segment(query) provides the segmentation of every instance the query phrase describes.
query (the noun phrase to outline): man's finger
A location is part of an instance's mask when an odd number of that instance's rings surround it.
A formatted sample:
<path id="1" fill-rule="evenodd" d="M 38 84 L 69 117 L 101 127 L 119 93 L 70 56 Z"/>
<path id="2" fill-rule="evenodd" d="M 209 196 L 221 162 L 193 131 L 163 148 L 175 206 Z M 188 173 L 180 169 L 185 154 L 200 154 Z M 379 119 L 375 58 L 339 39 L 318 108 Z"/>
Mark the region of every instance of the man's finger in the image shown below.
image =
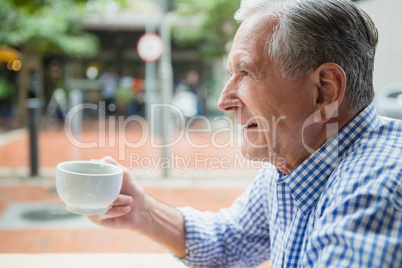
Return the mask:
<path id="1" fill-rule="evenodd" d="M 93 222 L 97 224 L 100 224 L 105 221 L 109 219 L 115 218 L 126 215 L 128 213 L 131 211 L 131 207 L 129 206 L 113 206 L 113 207 L 106 212 L 106 213 L 99 215 L 92 215 L 88 216 L 88 219 Z"/>
<path id="2" fill-rule="evenodd" d="M 117 206 L 127 206 L 132 204 L 133 200 L 133 198 L 131 196 L 120 194 L 114 202 L 113 201 L 112 207 Z"/>
<path id="3" fill-rule="evenodd" d="M 131 207 L 129 206 L 115 206 L 108 210 L 108 212 L 104 214 L 105 218 L 106 219 L 111 218 L 115 218 L 126 215 L 128 213 L 131 211 Z"/>

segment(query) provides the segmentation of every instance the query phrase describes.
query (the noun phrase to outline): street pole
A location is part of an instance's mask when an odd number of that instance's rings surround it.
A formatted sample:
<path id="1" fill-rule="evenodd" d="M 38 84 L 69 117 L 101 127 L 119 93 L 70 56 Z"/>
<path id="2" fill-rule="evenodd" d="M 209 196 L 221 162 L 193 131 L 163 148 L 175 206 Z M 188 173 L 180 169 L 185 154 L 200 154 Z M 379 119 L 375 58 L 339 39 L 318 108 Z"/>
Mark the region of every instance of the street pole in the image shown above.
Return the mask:
<path id="1" fill-rule="evenodd" d="M 162 82 L 162 104 L 171 104 L 173 95 L 173 72 L 171 54 L 171 48 L 170 25 L 170 18 L 168 10 L 169 8 L 167 1 L 161 1 L 161 5 L 163 10 L 163 14 L 160 26 L 160 35 L 164 43 L 164 52 L 161 58 L 160 69 L 161 78 Z M 164 159 L 169 159 L 169 161 L 173 161 L 169 157 L 169 149 L 167 145 L 172 132 L 172 124 L 173 122 L 171 112 L 166 106 L 162 112 L 162 133 L 163 151 L 163 155 Z M 168 178 L 169 174 L 169 167 L 163 167 L 163 176 Z"/>
<path id="2" fill-rule="evenodd" d="M 72 134 L 76 137 L 80 136 L 82 132 L 83 122 L 83 110 L 79 108 L 72 118 L 70 127 L 71 127 Z M 75 90 L 71 90 L 69 95 L 70 109 L 74 107 L 76 107 L 81 104 L 83 104 L 83 93 L 78 89 L 73 89 Z"/>
<path id="3" fill-rule="evenodd" d="M 38 142 L 40 118 L 40 100 L 37 98 L 29 98 L 26 105 L 27 107 L 28 118 L 29 140 L 29 145 L 30 167 L 30 177 L 37 177 L 39 174 L 39 161 Z"/>
<path id="4" fill-rule="evenodd" d="M 156 103 L 155 88 L 156 90 L 156 63 L 147 61 L 146 63 L 145 61 L 145 116 L 148 123 L 148 124 L 152 125 L 152 113 L 151 108 L 152 104 Z M 148 33 L 155 33 L 155 26 L 152 22 L 148 22 L 146 25 L 145 32 Z"/>

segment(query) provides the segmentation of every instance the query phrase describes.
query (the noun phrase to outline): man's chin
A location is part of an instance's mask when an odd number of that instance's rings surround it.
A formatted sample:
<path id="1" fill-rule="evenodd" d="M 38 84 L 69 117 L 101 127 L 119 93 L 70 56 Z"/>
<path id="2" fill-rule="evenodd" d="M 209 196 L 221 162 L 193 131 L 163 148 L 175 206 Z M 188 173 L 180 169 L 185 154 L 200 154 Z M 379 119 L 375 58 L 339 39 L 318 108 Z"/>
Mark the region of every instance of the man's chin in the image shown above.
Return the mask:
<path id="1" fill-rule="evenodd" d="M 285 159 L 284 158 L 279 156 L 275 153 L 268 150 L 268 148 L 251 148 L 243 145 L 241 150 L 244 157 L 249 160 L 252 161 L 265 163 L 269 163 L 287 175 L 290 171 L 287 164 Z"/>
<path id="2" fill-rule="evenodd" d="M 272 154 L 269 152 L 267 148 L 251 148 L 250 146 L 244 145 L 243 145 L 241 149 L 242 154 L 246 159 L 254 161 L 263 162 L 270 162 L 270 158 L 272 158 Z"/>

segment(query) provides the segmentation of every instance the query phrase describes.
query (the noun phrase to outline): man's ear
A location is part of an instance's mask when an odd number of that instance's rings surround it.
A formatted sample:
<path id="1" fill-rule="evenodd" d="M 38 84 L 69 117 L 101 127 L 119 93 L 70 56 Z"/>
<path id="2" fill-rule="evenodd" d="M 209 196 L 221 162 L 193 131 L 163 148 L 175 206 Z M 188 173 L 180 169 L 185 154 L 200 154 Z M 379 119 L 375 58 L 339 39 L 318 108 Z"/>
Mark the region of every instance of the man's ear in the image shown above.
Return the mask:
<path id="1" fill-rule="evenodd" d="M 314 94 L 314 122 L 321 123 L 327 122 L 330 119 L 337 116 L 338 109 L 343 99 L 345 94 L 346 82 L 346 75 L 343 69 L 338 65 L 334 63 L 325 63 L 321 65 L 311 74 L 316 87 Z"/>

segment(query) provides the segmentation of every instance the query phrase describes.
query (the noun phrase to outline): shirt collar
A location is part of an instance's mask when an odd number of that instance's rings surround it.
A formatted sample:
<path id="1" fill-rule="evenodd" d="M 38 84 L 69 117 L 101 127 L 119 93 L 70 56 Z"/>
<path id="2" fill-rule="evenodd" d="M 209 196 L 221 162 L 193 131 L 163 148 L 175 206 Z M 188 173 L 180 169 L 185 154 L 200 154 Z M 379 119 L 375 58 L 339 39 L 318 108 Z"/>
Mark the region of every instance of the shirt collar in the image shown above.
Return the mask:
<path id="1" fill-rule="evenodd" d="M 321 194 L 328 179 L 339 163 L 341 158 L 344 154 L 356 140 L 366 132 L 377 127 L 380 123 L 372 103 L 354 118 L 332 138 L 316 151 L 300 165 L 290 173 L 284 176 L 280 176 L 276 183 L 286 183 L 293 198 L 305 216 L 307 215 L 317 202 Z"/>

